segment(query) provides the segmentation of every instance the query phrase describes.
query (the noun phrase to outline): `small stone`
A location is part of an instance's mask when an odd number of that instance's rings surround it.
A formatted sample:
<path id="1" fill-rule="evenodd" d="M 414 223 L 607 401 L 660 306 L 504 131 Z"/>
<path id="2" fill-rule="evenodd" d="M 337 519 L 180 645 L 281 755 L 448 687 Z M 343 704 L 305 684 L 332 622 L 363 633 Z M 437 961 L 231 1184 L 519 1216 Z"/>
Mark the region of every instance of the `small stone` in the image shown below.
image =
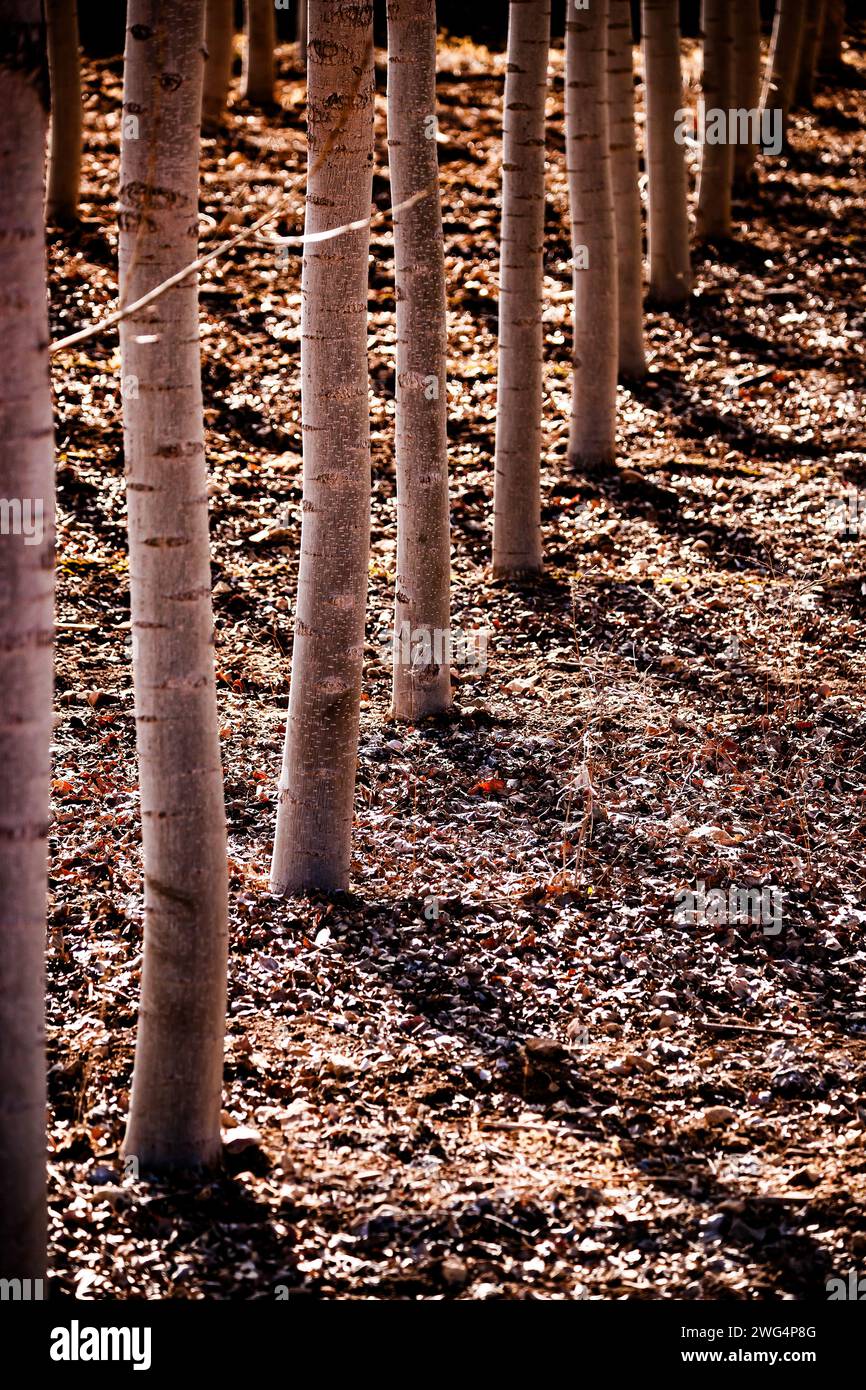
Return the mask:
<path id="1" fill-rule="evenodd" d="M 653 1073 L 656 1069 L 654 1062 L 636 1053 L 628 1053 L 625 1060 L 633 1067 L 636 1067 L 645 1073 Z"/>
<path id="2" fill-rule="evenodd" d="M 676 994 L 670 991 L 662 990 L 654 994 L 651 998 L 651 1002 L 655 1007 L 670 1010 L 676 1010 L 678 1002 Z"/>
<path id="3" fill-rule="evenodd" d="M 564 1050 L 562 1046 L 556 1039 L 547 1037 L 528 1038 L 524 1044 L 524 1051 L 530 1060 L 537 1063 L 542 1063 L 556 1061 L 563 1056 Z"/>
<path id="4" fill-rule="evenodd" d="M 468 1270 L 466 1264 L 460 1259 L 454 1256 L 448 1256 L 442 1262 L 441 1271 L 443 1279 L 450 1285 L 464 1285 L 468 1278 Z"/>
<path id="5" fill-rule="evenodd" d="M 801 1187 L 812 1188 L 817 1186 L 821 1181 L 822 1174 L 814 1168 L 807 1167 L 800 1170 L 791 1177 L 788 1182 L 788 1186 L 797 1188 Z"/>
<path id="6" fill-rule="evenodd" d="M 703 1117 L 705 1124 L 714 1127 L 722 1126 L 729 1123 L 735 1122 L 737 1117 L 735 1111 L 729 1107 L 722 1105 L 708 1107 L 703 1113 Z"/>
<path id="7" fill-rule="evenodd" d="M 334 1054 L 329 1055 L 325 1062 L 325 1070 L 331 1075 L 339 1079 L 347 1079 L 353 1076 L 358 1069 L 353 1059 L 343 1054 Z"/>
<path id="8" fill-rule="evenodd" d="M 236 1126 L 223 1141 L 223 1148 L 225 1153 L 229 1155 L 237 1155 L 254 1148 L 260 1148 L 262 1141 L 260 1132 L 250 1127 L 242 1126 Z"/>

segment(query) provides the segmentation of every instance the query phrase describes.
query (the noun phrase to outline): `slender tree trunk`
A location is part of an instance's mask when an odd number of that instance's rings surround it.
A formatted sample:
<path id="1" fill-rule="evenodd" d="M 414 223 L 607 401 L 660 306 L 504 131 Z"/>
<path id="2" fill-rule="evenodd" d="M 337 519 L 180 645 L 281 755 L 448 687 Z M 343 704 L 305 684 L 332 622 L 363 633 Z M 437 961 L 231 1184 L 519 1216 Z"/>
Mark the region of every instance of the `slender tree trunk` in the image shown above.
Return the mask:
<path id="1" fill-rule="evenodd" d="M 818 63 L 819 71 L 830 72 L 839 67 L 842 62 L 842 43 L 845 25 L 845 0 L 827 0 Z"/>
<path id="2" fill-rule="evenodd" d="M 46 205 L 46 217 L 51 223 L 69 224 L 77 220 L 79 207 L 82 139 L 82 106 L 77 9 L 76 0 L 46 0 L 46 14 L 48 25 L 48 53 L 51 89 L 51 123 Z"/>
<path id="3" fill-rule="evenodd" d="M 0 1174 L 0 1278 L 44 1278 L 46 1257 L 46 1095 L 44 1039 L 44 964 L 52 693 L 54 507 L 52 413 L 47 348 L 49 340 L 43 219 L 43 166 L 47 119 L 45 36 L 40 0 L 3 0 L 3 51 L 0 57 L 0 277 L 0 327 L 8 367 L 0 377 L 0 495 L 14 524 L 0 538 Z"/>
<path id="4" fill-rule="evenodd" d="M 289 707 L 271 878 L 272 888 L 281 893 L 309 888 L 342 889 L 348 885 L 358 736 L 369 547 L 370 463 L 367 351 L 368 227 L 305 248 L 302 279 L 302 338 L 301 355 L 304 486 L 300 565 Z M 372 193 L 374 82 L 371 3 L 348 6 L 339 0 L 309 0 L 308 87 L 309 171 L 305 227 L 309 235 L 369 216 Z"/>
<path id="5" fill-rule="evenodd" d="M 677 142 L 677 114 L 684 109 L 680 49 L 679 0 L 642 0 L 643 41 L 646 79 L 648 195 L 649 292 L 651 301 L 659 305 L 677 305 L 688 299 L 691 288 L 687 175 L 683 146 Z"/>
<path id="6" fill-rule="evenodd" d="M 450 653 L 450 530 L 446 417 L 447 351 L 445 273 L 436 134 L 436 0 L 388 0 L 388 138 L 392 201 L 396 207 L 426 189 L 429 194 L 415 205 L 394 213 L 396 317 L 397 323 L 396 398 L 396 456 L 398 536 L 392 700 L 392 712 L 396 718 L 412 720 L 447 710 L 451 704 Z"/>
<path id="7" fill-rule="evenodd" d="M 231 80 L 234 32 L 234 0 L 206 0 L 206 17 L 205 42 L 207 57 L 204 73 L 203 100 L 203 128 L 210 133 L 220 128 Z"/>
<path id="8" fill-rule="evenodd" d="M 126 1150 L 145 1169 L 212 1165 L 219 1157 L 227 946 L 226 830 L 215 687 L 205 459 L 200 368 L 197 279 L 192 277 L 120 324 L 122 363 L 136 722 L 143 835 L 145 932 L 140 1013 Z M 130 303 L 195 259 L 197 243 L 199 138 L 203 71 L 204 0 L 129 0 L 123 106 L 139 111 L 139 138 L 123 140 L 121 158 L 119 270 L 122 302 Z"/>
<path id="9" fill-rule="evenodd" d="M 618 270 L 619 332 L 619 373 L 624 379 L 640 379 L 647 374 L 643 325 L 643 264 L 641 202 L 639 186 L 639 164 L 635 136 L 633 38 L 630 0 L 609 0 L 609 64 L 610 132 Z"/>
<path id="10" fill-rule="evenodd" d="M 274 99 L 276 27 L 274 0 L 244 0 L 245 34 L 242 81 L 242 93 L 245 100 L 258 106 L 270 106 Z"/>
<path id="11" fill-rule="evenodd" d="M 762 97 L 762 107 L 769 111 L 781 110 L 783 129 L 787 135 L 788 116 L 793 102 L 794 90 L 798 74 L 805 15 L 805 0 L 777 0 L 771 43 Z"/>
<path id="12" fill-rule="evenodd" d="M 498 375 L 494 488 L 493 569 L 498 576 L 537 572 L 543 567 L 540 507 L 541 424 L 543 385 L 543 271 L 545 191 L 545 115 L 551 19 L 549 0 L 510 0 L 507 63 L 504 95 Z"/>
<path id="13" fill-rule="evenodd" d="M 762 82 L 761 33 L 760 0 L 732 0 L 731 19 L 733 30 L 733 107 L 738 110 L 755 111 L 760 107 Z M 757 146 L 751 141 L 736 143 L 734 150 L 734 183 L 737 188 L 744 188 L 752 179 Z"/>
<path id="14" fill-rule="evenodd" d="M 814 83 L 816 72 L 818 53 L 824 27 L 826 0 L 811 0 L 807 5 L 802 38 L 797 81 L 794 100 L 798 106 L 809 108 L 813 105 Z"/>
<path id="15" fill-rule="evenodd" d="M 574 321 L 573 384 L 568 446 L 568 467 L 577 470 L 591 470 L 613 464 L 616 450 L 616 395 L 618 360 L 618 312 L 616 239 L 610 149 L 609 106 L 607 87 L 607 0 L 593 0 L 590 9 L 566 13 L 565 124 L 573 261 Z"/>
<path id="16" fill-rule="evenodd" d="M 732 192 L 734 153 L 728 114 L 732 107 L 733 88 L 731 12 L 731 0 L 703 0 L 702 13 L 703 45 L 703 67 L 700 116 L 701 160 L 697 206 L 697 236 L 704 240 L 729 237 L 732 229 Z"/>
<path id="17" fill-rule="evenodd" d="M 299 63 L 302 68 L 306 69 L 306 53 L 308 37 L 308 0 L 296 0 L 297 6 L 296 29 L 296 40 L 298 48 Z"/>

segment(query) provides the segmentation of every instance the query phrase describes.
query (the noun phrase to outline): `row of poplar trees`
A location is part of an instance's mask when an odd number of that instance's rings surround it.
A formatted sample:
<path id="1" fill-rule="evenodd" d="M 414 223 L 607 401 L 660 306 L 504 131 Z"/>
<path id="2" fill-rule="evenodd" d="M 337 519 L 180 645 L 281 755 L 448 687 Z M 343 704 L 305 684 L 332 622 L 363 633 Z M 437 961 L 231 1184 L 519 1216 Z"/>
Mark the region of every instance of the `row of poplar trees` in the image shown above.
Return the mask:
<path id="1" fill-rule="evenodd" d="M 221 123 L 231 69 L 233 5 L 218 0 L 128 0 L 124 73 L 124 122 L 119 181 L 119 315 L 122 375 L 139 383 L 123 404 L 136 723 L 144 870 L 145 942 L 133 1083 L 124 1151 L 146 1172 L 218 1163 L 228 938 L 226 827 L 217 711 L 196 273 L 198 218 L 200 129 Z M 303 445 L 302 533 L 289 707 L 273 855 L 272 888 L 279 893 L 345 889 L 349 875 L 368 573 L 371 469 L 367 350 L 368 251 L 374 153 L 374 55 L 371 4 L 310 0 L 306 20 L 309 147 L 302 288 L 301 386 Z M 40 1278 L 46 1261 L 44 961 L 53 653 L 53 445 L 44 229 L 44 164 L 48 110 L 42 0 L 0 0 L 0 323 L 8 364 L 0 389 L 0 495 L 44 501 L 44 543 L 4 535 L 0 548 L 0 1276 Z M 448 633 L 450 554 L 446 417 L 446 291 L 435 130 L 436 20 L 434 0 L 388 0 L 388 157 L 392 187 L 397 313 L 396 438 L 398 541 L 394 631 Z M 566 139 L 574 260 L 574 367 L 568 467 L 591 471 L 614 463 L 617 379 L 645 373 L 641 215 L 633 101 L 633 44 L 628 0 L 593 0 L 568 7 L 565 52 Z M 550 26 L 549 0 L 511 0 L 504 113 L 499 385 L 496 431 L 493 568 L 504 580 L 542 569 L 540 501 L 545 123 Z M 677 0 L 642 0 L 647 106 L 649 292 L 660 305 L 681 303 L 691 288 L 686 168 L 673 128 L 683 97 Z M 704 98 L 717 105 L 790 104 L 809 91 L 824 9 L 831 47 L 839 6 L 780 0 L 761 99 L 759 0 L 705 0 Z M 54 114 L 48 208 L 58 214 L 77 201 L 80 90 L 74 3 L 50 0 Z M 433 642 L 420 662 L 395 643 L 393 716 L 408 721 L 449 710 L 450 667 Z M 748 180 L 754 151 L 706 148 L 698 197 L 698 231 L 728 235 L 732 180 Z M 249 0 L 245 95 L 264 102 L 273 96 L 273 5 Z"/>

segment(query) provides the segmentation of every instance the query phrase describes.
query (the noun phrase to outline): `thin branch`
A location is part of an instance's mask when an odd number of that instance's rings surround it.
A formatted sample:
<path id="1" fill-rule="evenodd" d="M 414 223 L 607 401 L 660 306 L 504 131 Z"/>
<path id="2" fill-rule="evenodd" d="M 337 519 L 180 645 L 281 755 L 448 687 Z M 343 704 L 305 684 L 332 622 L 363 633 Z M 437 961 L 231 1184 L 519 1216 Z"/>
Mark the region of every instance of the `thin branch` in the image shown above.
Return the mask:
<path id="1" fill-rule="evenodd" d="M 231 239 L 196 260 L 129 305 L 114 311 L 98 322 L 50 345 L 49 353 L 53 355 L 86 340 L 111 327 L 153 302 L 168 290 L 178 285 L 208 264 L 226 254 L 236 246 L 253 236 L 260 228 L 280 215 L 284 204 L 304 180 L 303 175 L 295 179 L 279 204 Z"/>
<path id="2" fill-rule="evenodd" d="M 227 242 L 198 259 L 126 307 L 114 311 L 98 322 L 50 345 L 49 351 L 52 355 L 78 344 L 119 323 L 154 301 L 211 262 L 223 255 L 251 236 L 279 214 L 280 207 L 260 218 L 248 228 Z M 326 231 L 282 237 L 259 238 L 260 244 L 277 247 L 323 242 L 353 231 L 376 225 L 391 215 L 411 207 L 430 195 L 433 190 L 432 186 L 378 213 Z"/>
<path id="3" fill-rule="evenodd" d="M 162 295 L 251 237 L 261 228 L 277 218 L 296 191 L 310 174 L 316 172 L 324 162 L 347 121 L 349 112 L 358 93 L 363 74 L 373 53 L 372 39 L 367 45 L 364 61 L 359 68 L 349 101 L 336 124 L 331 130 L 323 148 L 310 169 L 293 180 L 286 192 L 274 208 L 257 219 L 247 228 L 220 246 L 196 260 L 129 305 L 121 307 L 96 323 L 49 345 L 49 355 L 53 355 L 79 344 L 115 325 L 152 303 Z M 332 233 L 319 235 L 316 239 L 339 235 L 350 228 L 336 228 Z M 369 219 L 364 219 L 357 225 L 366 226 Z"/>

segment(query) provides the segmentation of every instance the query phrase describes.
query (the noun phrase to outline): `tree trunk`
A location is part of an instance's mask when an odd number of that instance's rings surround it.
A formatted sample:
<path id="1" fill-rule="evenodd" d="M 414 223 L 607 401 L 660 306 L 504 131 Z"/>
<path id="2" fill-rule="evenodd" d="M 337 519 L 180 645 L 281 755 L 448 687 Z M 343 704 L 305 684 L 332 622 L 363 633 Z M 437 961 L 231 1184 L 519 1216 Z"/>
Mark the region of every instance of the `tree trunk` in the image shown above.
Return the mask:
<path id="1" fill-rule="evenodd" d="M 82 108 L 77 9 L 76 0 L 46 0 L 46 14 L 48 25 L 48 52 L 51 92 L 51 109 L 50 144 L 45 215 L 54 224 L 68 224 L 77 221 L 79 205 L 82 143 Z"/>
<path id="2" fill-rule="evenodd" d="M 245 34 L 242 81 L 242 94 L 245 100 L 255 105 L 268 107 L 274 100 L 276 26 L 274 0 L 244 0 Z"/>
<path id="3" fill-rule="evenodd" d="M 732 192 L 734 152 L 728 114 L 733 105 L 733 63 L 730 0 L 703 0 L 702 11 L 703 51 L 703 68 L 700 110 L 701 161 L 697 205 L 697 236 L 703 240 L 729 237 L 732 229 Z M 716 141 L 712 138 L 714 134 L 722 137 Z"/>
<path id="4" fill-rule="evenodd" d="M 842 43 L 845 25 L 845 0 L 826 0 L 825 14 L 818 61 L 819 71 L 831 72 L 842 64 Z"/>
<path id="5" fill-rule="evenodd" d="M 205 44 L 207 52 L 207 61 L 205 65 L 203 93 L 203 128 L 209 132 L 217 131 L 221 125 L 230 84 L 233 54 L 234 26 L 234 0 L 206 0 Z"/>
<path id="6" fill-rule="evenodd" d="M 120 324 L 122 363 L 136 722 L 143 838 L 145 926 L 141 1000 L 129 1122 L 124 1151 L 146 1169 L 209 1166 L 219 1159 L 227 946 L 226 832 L 214 673 L 206 476 L 200 369 L 197 279 L 193 276 Z M 133 302 L 196 257 L 198 221 L 198 164 L 203 70 L 204 0 L 130 0 L 124 70 L 124 108 L 139 111 L 139 138 L 122 141 L 119 260 L 121 301 Z"/>
<path id="7" fill-rule="evenodd" d="M 773 30 L 762 98 L 762 107 L 769 111 L 781 110 L 783 132 L 787 135 L 788 116 L 793 102 L 794 91 L 798 73 L 804 25 L 806 0 L 777 0 Z"/>
<path id="8" fill-rule="evenodd" d="M 797 79 L 794 98 L 796 105 L 811 108 L 813 104 L 814 86 L 819 48 L 824 27 L 825 11 L 825 0 L 812 0 L 807 9 L 804 23 Z"/>
<path id="9" fill-rule="evenodd" d="M 299 63 L 302 69 L 306 70 L 306 53 L 308 37 L 308 0 L 297 0 L 296 35 Z"/>
<path id="10" fill-rule="evenodd" d="M 630 0 L 609 0 L 609 65 L 610 131 L 618 270 L 619 334 L 619 373 L 624 379 L 642 379 L 646 373 L 643 321 L 643 264 L 641 202 L 639 186 L 639 164 L 635 136 L 633 40 Z"/>
<path id="11" fill-rule="evenodd" d="M 683 146 L 677 142 L 677 114 L 684 109 L 680 51 L 679 0 L 642 0 L 643 39 L 646 81 L 648 197 L 649 292 L 651 301 L 658 305 L 672 306 L 687 301 L 691 288 L 687 175 Z"/>
<path id="12" fill-rule="evenodd" d="M 40 0 L 4 0 L 0 86 L 0 278 L 5 289 L 0 302 L 0 326 L 8 366 L 0 378 L 0 492 L 12 522 L 0 539 L 0 1174 L 0 1278 L 44 1278 L 46 1255 L 46 1097 L 44 1035 L 44 965 L 52 691 L 54 509 L 52 408 L 47 349 L 49 340 L 43 219 L 43 167 L 47 120 L 45 36 Z"/>
<path id="13" fill-rule="evenodd" d="M 302 278 L 302 421 L 304 441 L 304 489 L 300 565 L 289 707 L 271 878 L 272 889 L 282 893 L 309 888 L 342 889 L 348 885 L 357 751 L 369 549 L 370 464 L 367 346 L 368 227 L 305 248 Z M 308 87 L 309 170 L 305 228 L 308 235 L 369 216 L 372 194 L 374 79 L 371 3 L 348 6 L 340 0 L 309 0 Z"/>
<path id="14" fill-rule="evenodd" d="M 762 82 L 761 29 L 760 0 L 733 0 L 731 14 L 733 30 L 733 107 L 738 110 L 757 111 L 760 105 Z M 750 141 L 736 143 L 734 150 L 734 183 L 737 188 L 744 188 L 752 179 L 757 146 Z"/>
<path id="15" fill-rule="evenodd" d="M 392 714 L 399 719 L 414 720 L 450 709 L 450 529 L 446 419 L 446 383 L 447 363 L 445 270 L 436 139 L 436 0 L 388 0 L 388 139 L 392 202 L 396 207 L 426 189 L 429 195 L 415 205 L 394 213 L 395 281 L 397 330 L 396 387 L 396 453 L 398 540 L 392 694 Z"/>
<path id="16" fill-rule="evenodd" d="M 618 322 L 617 261 L 611 164 L 607 80 L 607 0 L 594 0 L 590 9 L 566 13 L 565 127 L 573 262 L 574 319 L 573 384 L 568 446 L 568 467 L 583 471 L 606 467 L 616 459 L 616 394 L 618 363 Z"/>
<path id="17" fill-rule="evenodd" d="M 545 115 L 551 19 L 549 0 L 510 0 L 503 124 L 502 207 L 499 306 L 498 385 L 494 485 L 493 572 L 502 576 L 541 571 L 543 564 L 540 510 L 541 423 L 543 387 L 543 267 L 545 195 Z"/>

